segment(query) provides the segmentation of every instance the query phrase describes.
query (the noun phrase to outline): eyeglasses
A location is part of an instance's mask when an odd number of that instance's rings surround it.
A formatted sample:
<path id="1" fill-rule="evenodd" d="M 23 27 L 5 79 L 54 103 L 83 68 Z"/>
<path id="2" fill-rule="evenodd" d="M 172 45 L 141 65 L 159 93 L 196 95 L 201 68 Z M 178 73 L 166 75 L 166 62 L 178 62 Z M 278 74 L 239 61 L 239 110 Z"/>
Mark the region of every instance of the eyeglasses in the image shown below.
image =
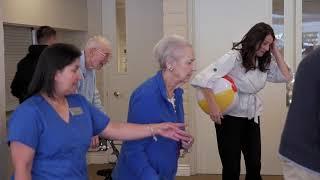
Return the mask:
<path id="1" fill-rule="evenodd" d="M 108 57 L 112 54 L 111 53 L 107 53 L 103 52 L 99 49 L 97 49 L 96 52 L 97 52 L 102 56 L 106 58 L 110 58 Z"/>

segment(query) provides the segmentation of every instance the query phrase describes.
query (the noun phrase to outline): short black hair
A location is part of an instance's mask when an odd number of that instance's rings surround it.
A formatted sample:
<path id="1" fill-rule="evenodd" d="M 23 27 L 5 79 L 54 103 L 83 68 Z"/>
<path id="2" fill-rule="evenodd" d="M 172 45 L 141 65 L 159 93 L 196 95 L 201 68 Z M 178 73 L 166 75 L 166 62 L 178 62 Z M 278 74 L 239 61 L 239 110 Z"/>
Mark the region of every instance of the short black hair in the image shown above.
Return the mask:
<path id="1" fill-rule="evenodd" d="M 37 66 L 28 90 L 28 97 L 36 94 L 42 92 L 46 93 L 50 97 L 54 97 L 55 90 L 54 83 L 54 78 L 57 71 L 62 69 L 71 64 L 78 58 L 81 56 L 81 51 L 76 47 L 74 45 L 62 43 L 58 43 L 47 47 L 41 54 L 38 61 Z"/>
<path id="2" fill-rule="evenodd" d="M 40 26 L 36 32 L 36 34 L 37 40 L 39 44 L 42 44 L 48 41 L 49 38 L 53 36 L 56 36 L 56 30 L 53 28 L 49 26 Z"/>

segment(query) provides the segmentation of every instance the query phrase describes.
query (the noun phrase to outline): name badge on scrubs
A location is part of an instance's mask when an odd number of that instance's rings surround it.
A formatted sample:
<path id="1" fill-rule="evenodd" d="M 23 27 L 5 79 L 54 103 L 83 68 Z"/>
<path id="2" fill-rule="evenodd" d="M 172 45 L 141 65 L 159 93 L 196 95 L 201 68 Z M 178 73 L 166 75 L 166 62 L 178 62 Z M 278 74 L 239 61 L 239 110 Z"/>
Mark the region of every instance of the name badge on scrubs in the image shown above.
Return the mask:
<path id="1" fill-rule="evenodd" d="M 83 111 L 81 107 L 71 107 L 73 108 L 69 108 L 69 110 L 72 116 L 80 115 L 83 114 Z"/>

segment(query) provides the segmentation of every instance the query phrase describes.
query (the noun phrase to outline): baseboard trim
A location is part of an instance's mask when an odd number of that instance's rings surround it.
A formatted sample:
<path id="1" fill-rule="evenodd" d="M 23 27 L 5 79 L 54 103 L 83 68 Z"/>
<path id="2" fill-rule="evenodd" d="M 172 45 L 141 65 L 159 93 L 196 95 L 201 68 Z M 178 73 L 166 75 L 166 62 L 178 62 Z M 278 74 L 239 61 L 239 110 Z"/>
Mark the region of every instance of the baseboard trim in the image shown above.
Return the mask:
<path id="1" fill-rule="evenodd" d="M 177 176 L 190 176 L 191 174 L 191 168 L 189 164 L 178 164 Z"/>
<path id="2" fill-rule="evenodd" d="M 108 153 L 106 152 L 100 151 L 102 152 L 88 152 L 87 155 L 87 164 L 104 164 L 109 162 Z M 189 164 L 178 164 L 177 175 L 178 176 L 190 176 L 191 174 L 191 168 Z"/>

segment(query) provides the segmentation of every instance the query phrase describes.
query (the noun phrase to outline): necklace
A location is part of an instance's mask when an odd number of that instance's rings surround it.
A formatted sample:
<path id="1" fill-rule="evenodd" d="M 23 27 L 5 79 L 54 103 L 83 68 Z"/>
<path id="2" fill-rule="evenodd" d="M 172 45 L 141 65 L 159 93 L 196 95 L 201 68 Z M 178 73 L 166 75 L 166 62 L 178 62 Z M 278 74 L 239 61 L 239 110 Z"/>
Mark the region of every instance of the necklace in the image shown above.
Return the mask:
<path id="1" fill-rule="evenodd" d="M 175 112 L 176 112 L 175 98 L 174 96 L 171 98 L 167 98 L 167 99 L 172 105 Z"/>
<path id="2" fill-rule="evenodd" d="M 64 98 L 60 101 L 55 99 L 50 98 L 46 96 L 44 96 L 47 101 L 52 107 L 60 117 L 62 119 L 66 122 L 68 123 L 69 121 L 69 108 L 68 103 L 66 98 Z"/>

